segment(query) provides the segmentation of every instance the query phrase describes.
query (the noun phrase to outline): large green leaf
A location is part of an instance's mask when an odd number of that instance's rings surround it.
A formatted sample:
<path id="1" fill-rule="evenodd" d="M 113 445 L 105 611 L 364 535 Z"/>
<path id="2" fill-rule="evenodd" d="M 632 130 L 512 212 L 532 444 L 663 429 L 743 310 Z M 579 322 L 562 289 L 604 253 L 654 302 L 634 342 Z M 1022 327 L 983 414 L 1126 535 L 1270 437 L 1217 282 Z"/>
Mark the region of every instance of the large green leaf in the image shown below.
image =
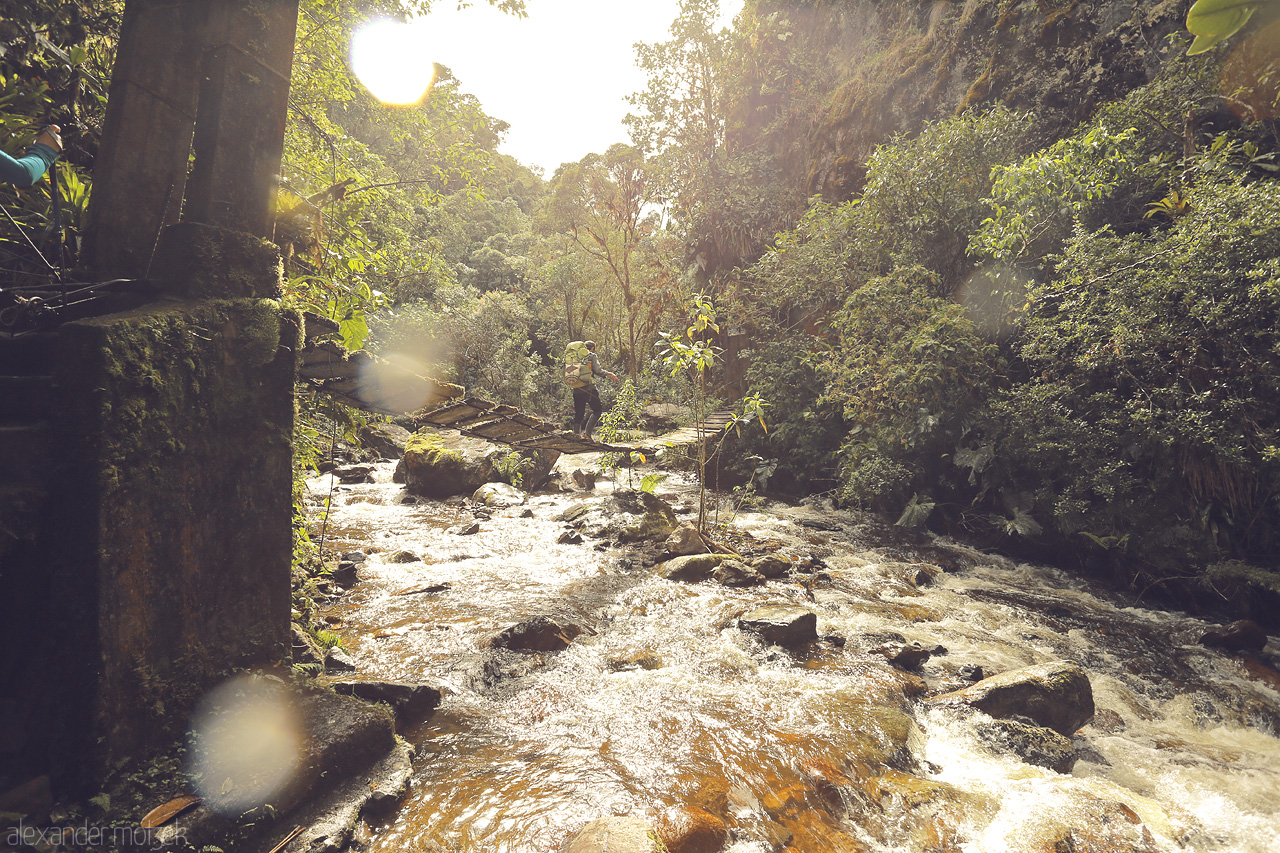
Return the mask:
<path id="1" fill-rule="evenodd" d="M 1268 0 L 1198 0 L 1188 12 L 1186 24 L 1188 30 L 1197 36 L 1188 50 L 1188 55 L 1194 55 L 1205 52 L 1221 41 L 1235 34 L 1247 23 L 1261 3 Z"/>

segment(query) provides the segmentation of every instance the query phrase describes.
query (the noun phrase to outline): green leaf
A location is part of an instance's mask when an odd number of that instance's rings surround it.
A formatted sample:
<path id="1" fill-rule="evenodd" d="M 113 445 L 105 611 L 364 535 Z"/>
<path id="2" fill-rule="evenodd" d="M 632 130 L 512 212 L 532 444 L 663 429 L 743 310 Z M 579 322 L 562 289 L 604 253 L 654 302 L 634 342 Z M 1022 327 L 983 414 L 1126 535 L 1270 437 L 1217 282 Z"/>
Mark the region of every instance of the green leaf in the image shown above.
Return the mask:
<path id="1" fill-rule="evenodd" d="M 1235 34 L 1248 22 L 1258 7 L 1258 0 L 1198 0 L 1187 13 L 1186 28 L 1196 36 L 1186 55 L 1195 55 L 1207 51 L 1221 41 Z"/>

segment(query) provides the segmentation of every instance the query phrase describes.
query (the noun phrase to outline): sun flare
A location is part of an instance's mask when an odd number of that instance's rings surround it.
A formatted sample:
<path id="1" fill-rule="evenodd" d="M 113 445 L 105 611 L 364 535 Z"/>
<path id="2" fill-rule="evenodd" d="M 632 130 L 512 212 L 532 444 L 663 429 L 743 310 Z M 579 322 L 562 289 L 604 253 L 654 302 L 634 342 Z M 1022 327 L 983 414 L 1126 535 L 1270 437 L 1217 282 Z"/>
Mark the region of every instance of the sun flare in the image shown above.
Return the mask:
<path id="1" fill-rule="evenodd" d="M 423 23 L 404 23 L 388 19 L 377 19 L 365 25 L 353 34 L 350 58 L 352 70 L 363 85 L 380 101 L 391 104 L 414 104 L 421 100 L 430 88 L 434 67 L 427 45 Z"/>

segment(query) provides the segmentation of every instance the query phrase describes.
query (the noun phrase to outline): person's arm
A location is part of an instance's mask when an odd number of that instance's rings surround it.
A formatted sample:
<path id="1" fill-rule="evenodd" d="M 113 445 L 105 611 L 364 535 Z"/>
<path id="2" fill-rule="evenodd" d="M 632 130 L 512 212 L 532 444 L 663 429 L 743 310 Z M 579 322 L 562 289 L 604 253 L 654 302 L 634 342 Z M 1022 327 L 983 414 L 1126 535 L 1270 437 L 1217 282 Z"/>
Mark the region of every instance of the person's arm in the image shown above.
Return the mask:
<path id="1" fill-rule="evenodd" d="M 590 354 L 589 361 L 594 375 L 603 375 L 608 377 L 615 383 L 619 381 L 617 375 L 602 368 L 599 362 L 597 354 L 593 352 Z"/>
<path id="2" fill-rule="evenodd" d="M 0 179 L 24 187 L 32 186 L 41 178 L 57 158 L 61 145 L 57 126 L 52 126 L 43 131 L 22 157 L 14 158 L 0 151 Z"/>

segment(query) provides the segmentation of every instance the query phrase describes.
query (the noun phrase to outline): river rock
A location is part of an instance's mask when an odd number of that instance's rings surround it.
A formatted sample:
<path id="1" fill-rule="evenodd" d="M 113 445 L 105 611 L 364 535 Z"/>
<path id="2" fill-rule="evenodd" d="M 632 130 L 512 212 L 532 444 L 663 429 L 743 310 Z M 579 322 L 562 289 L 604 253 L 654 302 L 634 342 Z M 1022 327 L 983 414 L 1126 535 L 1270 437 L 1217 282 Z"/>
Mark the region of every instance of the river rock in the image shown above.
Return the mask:
<path id="1" fill-rule="evenodd" d="M 711 579 L 714 571 L 727 557 L 722 554 L 699 554 L 673 558 L 658 565 L 655 569 L 660 576 L 672 581 L 683 582 L 697 582 Z"/>
<path id="2" fill-rule="evenodd" d="M 507 483 L 487 483 L 476 490 L 472 495 L 472 501 L 479 505 L 494 508 L 504 508 L 522 505 L 526 502 L 527 496 L 523 491 Z"/>
<path id="3" fill-rule="evenodd" d="M 664 547 L 668 553 L 677 556 L 684 556 L 709 553 L 710 549 L 695 527 L 688 525 L 682 525 L 672 532 L 664 543 Z"/>
<path id="4" fill-rule="evenodd" d="M 669 853 L 703 853 L 720 850 L 729 838 L 725 821 L 699 807 L 667 809 L 654 820 L 659 839 L 665 844 Z"/>
<path id="5" fill-rule="evenodd" d="M 324 663 L 324 667 L 326 671 L 335 672 L 351 672 L 357 669 L 355 662 L 343 649 L 334 647 L 330 649 L 325 656 Z"/>
<path id="6" fill-rule="evenodd" d="M 491 642 L 494 647 L 505 648 L 520 651 L 556 651 L 566 648 L 574 638 L 583 633 L 583 629 L 575 625 L 562 623 L 545 615 L 537 615 L 507 628 L 494 637 Z"/>
<path id="7" fill-rule="evenodd" d="M 373 482 L 373 475 L 374 465 L 358 464 L 338 467 L 333 469 L 332 473 L 342 484 L 356 484 Z"/>
<path id="8" fill-rule="evenodd" d="M 620 490 L 600 500 L 582 503 L 561 513 L 556 520 L 573 523 L 584 534 L 600 539 L 611 539 L 626 543 L 664 540 L 678 525 L 675 514 L 669 505 L 652 494 L 636 490 Z"/>
<path id="9" fill-rule="evenodd" d="M 749 563 L 759 574 L 768 579 L 772 579 L 786 575 L 792 567 L 791 561 L 778 554 L 767 554 L 752 559 Z"/>
<path id="10" fill-rule="evenodd" d="M 562 853 L 667 853 L 654 827 L 642 819 L 629 817 L 607 817 L 590 822 L 571 837 L 561 849 Z"/>
<path id="11" fill-rule="evenodd" d="M 394 482 L 403 483 L 408 491 L 417 495 L 436 498 L 471 494 L 483 484 L 500 480 L 500 463 L 513 451 L 508 447 L 447 432 L 416 432 L 408 439 L 394 478 Z M 523 458 L 521 469 L 523 483 L 532 489 L 544 482 L 558 454 L 529 449 L 517 451 Z"/>
<path id="12" fill-rule="evenodd" d="M 345 589 L 354 586 L 358 581 L 358 564 L 352 561 L 342 560 L 329 576 L 332 582 Z"/>
<path id="13" fill-rule="evenodd" d="M 386 459 L 397 459 L 403 456 L 405 447 L 412 434 L 402 426 L 390 423 L 369 424 L 359 430 L 360 440 L 365 446 L 374 450 Z"/>
<path id="14" fill-rule="evenodd" d="M 339 694 L 354 696 L 369 702 L 383 702 L 391 707 L 397 720 L 403 722 L 416 722 L 426 717 L 439 706 L 441 699 L 441 690 L 426 684 L 413 684 L 401 682 L 376 681 L 341 681 L 330 683 L 331 687 Z"/>
<path id="15" fill-rule="evenodd" d="M 765 642 L 787 648 L 795 648 L 817 640 L 816 623 L 816 613 L 798 605 L 780 604 L 762 606 L 751 611 L 740 618 L 738 624 L 739 629 L 759 635 Z"/>
<path id="16" fill-rule="evenodd" d="M 753 568 L 739 560 L 730 558 L 723 561 L 713 570 L 712 575 L 716 582 L 726 586 L 735 587 L 744 587 L 760 585 L 764 583 L 764 577 Z"/>
<path id="17" fill-rule="evenodd" d="M 1018 669 L 992 676 L 964 689 L 934 697 L 927 701 L 934 705 L 967 705 L 996 718 L 1024 717 L 1039 725 L 1045 726 L 1068 737 L 1092 718 L 1095 710 L 1091 685 L 1085 672 L 1075 661 L 1061 660 Z"/>
<path id="18" fill-rule="evenodd" d="M 1199 641 L 1202 645 L 1221 648 L 1230 651 L 1261 651 L 1267 643 L 1267 635 L 1258 624 L 1250 620 L 1241 620 L 1224 627 L 1210 630 L 1203 635 Z"/>
<path id="19" fill-rule="evenodd" d="M 983 718 L 976 725 L 976 731 L 980 740 L 995 751 L 1014 755 L 1028 763 L 1048 768 L 1060 773 L 1070 773 L 1077 760 L 1077 753 L 1070 739 L 1052 729 L 1020 721 Z"/>

